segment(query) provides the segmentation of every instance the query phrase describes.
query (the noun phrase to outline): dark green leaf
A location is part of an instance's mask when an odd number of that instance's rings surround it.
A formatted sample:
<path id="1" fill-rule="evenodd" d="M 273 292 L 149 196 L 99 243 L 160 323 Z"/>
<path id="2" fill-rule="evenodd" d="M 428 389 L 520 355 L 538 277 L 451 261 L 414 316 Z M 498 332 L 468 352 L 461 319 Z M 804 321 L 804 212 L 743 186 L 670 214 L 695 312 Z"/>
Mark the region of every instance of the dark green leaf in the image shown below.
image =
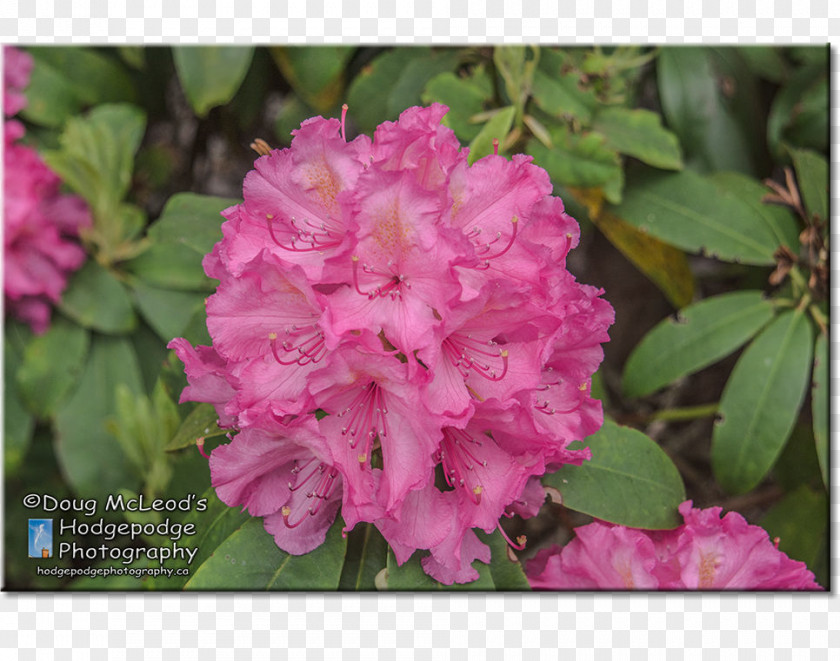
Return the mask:
<path id="1" fill-rule="evenodd" d="M 597 107 L 597 100 L 591 90 L 583 90 L 579 87 L 580 79 L 577 74 L 571 73 L 552 76 L 547 74 L 540 68 L 534 73 L 532 94 L 534 101 L 539 108 L 550 115 L 557 118 L 573 117 L 583 124 L 588 126 L 594 111 Z"/>
<path id="2" fill-rule="evenodd" d="M 363 590 L 372 591 L 376 589 L 375 580 L 378 573 L 387 565 L 388 545 L 373 523 L 366 523 L 361 525 L 357 525 L 348 537 L 347 552 L 338 589 L 342 590 L 357 591 Z"/>
<path id="3" fill-rule="evenodd" d="M 275 131 L 279 139 L 283 145 L 287 146 L 291 143 L 292 137 L 291 132 L 298 129 L 305 120 L 311 117 L 313 113 L 312 109 L 295 95 L 289 95 L 284 99 L 276 118 L 275 127 Z"/>
<path id="4" fill-rule="evenodd" d="M 516 110 L 513 106 L 508 106 L 501 109 L 483 126 L 478 134 L 470 144 L 469 149 L 468 162 L 470 165 L 477 160 L 494 152 L 493 139 L 503 143 L 511 128 Z"/>
<path id="5" fill-rule="evenodd" d="M 625 366 L 623 388 L 627 397 L 639 397 L 649 394 L 680 377 L 693 373 L 713 363 L 734 351 L 759 331 L 773 316 L 773 305 L 758 291 L 745 291 L 726 294 L 704 300 L 682 310 L 678 319 L 669 318 L 659 323 L 632 352 Z"/>
<path id="6" fill-rule="evenodd" d="M 716 477 L 724 489 L 731 493 L 744 493 L 754 488 L 769 471 L 790 435 L 804 397 L 811 366 L 813 343 L 810 323 L 801 311 L 789 311 L 777 317 L 750 345 L 739 359 L 723 392 L 719 411 L 722 418 L 714 429 L 712 444 L 712 466 Z"/>
<path id="7" fill-rule="evenodd" d="M 772 476 L 775 482 L 787 492 L 793 491 L 803 484 L 815 485 L 821 481 L 820 468 L 815 445 L 815 440 L 810 424 L 798 422 L 795 426 L 788 440 L 773 467 Z"/>
<path id="8" fill-rule="evenodd" d="M 640 109 L 636 110 L 618 107 L 604 109 L 597 113 L 592 128 L 606 136 L 608 146 L 624 154 L 635 157 L 652 166 L 665 169 L 678 170 L 682 168 L 682 160 L 680 146 L 675 135 L 662 127 L 659 115 L 650 111 Z"/>
<path id="9" fill-rule="evenodd" d="M 828 337 L 822 332 L 818 337 L 815 346 L 811 396 L 812 400 L 812 409 L 813 429 L 817 455 L 824 484 L 828 487 L 829 483 L 828 469 L 829 465 L 829 449 L 830 427 L 829 423 L 830 407 L 830 392 L 829 388 L 830 380 L 828 348 Z"/>
<path id="10" fill-rule="evenodd" d="M 182 46 L 173 48 L 173 56 L 178 76 L 187 97 L 197 116 L 204 117 L 214 107 L 228 103 L 233 97 L 244 79 L 252 60 L 254 51 L 253 47 L 209 46 Z"/>
<path id="11" fill-rule="evenodd" d="M 476 533 L 480 540 L 488 545 L 491 550 L 491 562 L 489 566 L 490 575 L 495 590 L 500 591 L 510 590 L 525 591 L 530 590 L 530 585 L 520 563 L 511 559 L 508 555 L 509 546 L 498 529 L 489 535 L 477 529 Z"/>
<path id="12" fill-rule="evenodd" d="M 86 358 L 89 344 L 89 333 L 82 328 L 56 315 L 52 321 L 50 328 L 42 335 L 35 337 L 28 345 L 25 352 L 23 363 L 18 371 L 19 392 L 31 411 L 42 418 L 51 416 L 73 385 L 77 382 Z"/>
<path id="13" fill-rule="evenodd" d="M 167 357 L 168 350 L 159 337 L 145 321 L 141 319 L 135 331 L 129 336 L 136 354 L 140 359 L 140 368 L 145 392 L 151 393 L 155 387 Z M 177 395 L 172 398 L 177 400 Z"/>
<path id="14" fill-rule="evenodd" d="M 329 530 L 324 544 L 307 554 L 298 556 L 291 555 L 278 548 L 272 536 L 265 531 L 262 518 L 252 518 L 227 537 L 217 546 L 210 557 L 196 569 L 184 587 L 190 590 L 334 590 L 338 587 L 346 545 L 341 533 L 343 522 L 339 516 Z"/>
<path id="15" fill-rule="evenodd" d="M 416 551 L 403 565 L 398 565 L 393 551 L 389 549 L 388 553 L 386 574 L 387 590 L 392 591 L 411 591 L 452 590 L 464 591 L 485 590 L 493 590 L 494 586 L 490 571 L 489 566 L 479 561 L 474 561 L 472 566 L 479 572 L 479 578 L 472 582 L 461 584 L 443 585 L 424 572 L 420 559 L 428 555 L 428 552 Z"/>
<path id="16" fill-rule="evenodd" d="M 719 259 L 753 264 L 774 264 L 773 254 L 778 245 L 778 240 L 764 216 L 748 202 L 715 181 L 692 172 L 667 173 L 648 171 L 628 182 L 624 200 L 613 212 L 636 227 L 689 252 L 702 252 Z"/>
<path id="17" fill-rule="evenodd" d="M 319 113 L 325 113 L 333 108 L 341 99 L 344 86 L 343 74 L 346 65 L 357 48 L 353 46 L 328 46 L 306 47 L 290 46 L 271 48 L 271 53 L 285 78 L 301 98 Z"/>
<path id="18" fill-rule="evenodd" d="M 781 49 L 775 46 L 749 46 L 738 49 L 741 55 L 754 73 L 774 83 L 782 83 L 790 75 L 790 68 L 782 53 Z"/>
<path id="19" fill-rule="evenodd" d="M 215 244 L 222 239 L 221 226 L 225 219 L 221 216 L 221 212 L 229 207 L 237 204 L 240 200 L 187 193 L 179 193 L 171 197 L 167 202 L 160 217 L 149 229 L 149 237 L 158 243 L 179 243 L 189 247 L 202 256 L 212 251 Z"/>
<path id="20" fill-rule="evenodd" d="M 60 309 L 69 317 L 83 326 L 105 333 L 124 333 L 133 329 L 137 322 L 128 291 L 111 273 L 93 260 L 88 260 L 83 267 L 72 276 L 61 300 Z"/>
<path id="21" fill-rule="evenodd" d="M 482 112 L 492 96 L 492 82 L 483 67 L 477 67 L 468 77 L 462 77 L 450 71 L 444 72 L 429 80 L 422 96 L 423 103 L 428 105 L 434 102 L 442 103 L 450 109 L 443 119 L 443 124 L 453 129 L 459 139 L 463 142 L 467 143 L 475 138 L 481 129 L 481 124 L 470 120 L 473 116 Z"/>
<path id="22" fill-rule="evenodd" d="M 388 94 L 388 112 L 390 117 L 396 119 L 400 113 L 409 107 L 422 104 L 421 95 L 428 81 L 439 73 L 455 70 L 460 59 L 460 52 L 456 49 L 450 48 L 433 49 L 424 57 L 414 57 L 406 65 Z"/>
<path id="23" fill-rule="evenodd" d="M 788 82 L 774 97 L 767 123 L 767 140 L 772 153 L 780 159 L 783 155 L 783 143 L 787 142 L 796 147 L 825 151 L 828 144 L 828 119 L 829 99 L 827 58 L 820 62 L 810 64 L 797 70 Z"/>
<path id="24" fill-rule="evenodd" d="M 218 426 L 218 415 L 213 405 L 206 403 L 199 403 L 181 424 L 175 434 L 165 447 L 167 451 L 178 450 L 195 444 L 198 438 L 209 438 L 224 435 L 227 430 L 221 430 Z"/>
<path id="25" fill-rule="evenodd" d="M 658 445 L 643 433 L 606 420 L 601 430 L 586 439 L 583 444 L 591 449 L 592 459 L 579 466 L 563 465 L 559 471 L 543 476 L 543 483 L 560 491 L 564 506 L 609 522 L 636 528 L 655 529 L 669 529 L 678 525 L 677 507 L 686 499 L 684 486 L 678 471 L 670 459 Z"/>
<path id="26" fill-rule="evenodd" d="M 809 150 L 791 149 L 798 185 L 809 217 L 817 216 L 822 219 L 828 219 L 829 168 L 826 159 L 821 155 Z"/>
<path id="27" fill-rule="evenodd" d="M 137 304 L 142 315 L 163 341 L 168 343 L 172 338 L 179 337 L 198 309 L 203 309 L 205 296 L 200 293 L 177 291 L 149 286 L 138 280 L 132 286 Z"/>
<path id="28" fill-rule="evenodd" d="M 203 255 L 182 243 L 170 242 L 153 243 L 150 248 L 135 258 L 124 263 L 124 268 L 153 287 L 192 291 L 200 290 L 211 291 L 215 289 L 217 283 L 205 275 L 202 264 Z"/>
<path id="29" fill-rule="evenodd" d="M 22 340 L 30 334 L 16 323 L 14 328 L 8 326 L 4 329 L 3 398 L 3 417 L 4 459 L 5 475 L 12 476 L 21 464 L 32 437 L 35 422 L 33 416 L 26 410 L 17 386 L 16 373 L 23 362 L 24 344 Z"/>
<path id="30" fill-rule="evenodd" d="M 115 392 L 118 384 L 124 384 L 135 394 L 142 393 L 142 384 L 136 356 L 129 341 L 125 339 L 94 335 L 91 342 L 89 357 L 75 391 L 59 410 L 56 417 L 56 453 L 66 479 L 80 496 L 103 496 L 125 486 L 136 491 L 138 484 L 117 441 L 106 429 L 106 420 L 115 414 Z"/>

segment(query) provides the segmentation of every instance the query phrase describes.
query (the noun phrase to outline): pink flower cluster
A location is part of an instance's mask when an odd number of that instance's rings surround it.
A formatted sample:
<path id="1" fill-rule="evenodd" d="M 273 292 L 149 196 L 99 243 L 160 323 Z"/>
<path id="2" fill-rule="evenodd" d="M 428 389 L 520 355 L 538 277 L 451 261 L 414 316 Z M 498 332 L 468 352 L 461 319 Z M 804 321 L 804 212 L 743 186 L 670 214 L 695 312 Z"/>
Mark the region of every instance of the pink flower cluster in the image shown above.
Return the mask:
<path id="1" fill-rule="evenodd" d="M 79 196 L 60 194 L 61 180 L 48 168 L 36 151 L 18 142 L 24 135 L 24 127 L 19 121 L 4 121 L 4 292 L 7 309 L 31 326 L 36 333 L 44 332 L 49 324 L 52 304 L 58 301 L 67 283 L 68 274 L 82 266 L 86 254 L 76 240 L 80 229 L 90 224 L 90 218 L 86 205 Z M 32 65 L 30 55 L 7 46 L 4 50 L 4 113 L 7 118 L 17 113 L 27 103 L 22 90 L 27 86 Z"/>
<path id="2" fill-rule="evenodd" d="M 426 572 L 445 584 L 476 580 L 473 560 L 489 561 L 489 551 L 472 529 L 495 530 L 502 515 L 534 515 L 545 498 L 538 478 L 554 466 L 588 460 L 589 450 L 568 450 L 568 445 L 602 426 L 601 403 L 590 398 L 590 377 L 599 365 L 614 311 L 595 288 L 578 284 L 565 268 L 566 254 L 578 242 L 579 228 L 552 192 L 549 176 L 526 156 L 488 156 L 471 165 L 452 131 L 440 124 L 447 107 L 408 108 L 397 121 L 380 124 L 372 141 L 364 134 L 347 143 L 343 120 L 312 118 L 295 131 L 291 147 L 261 156 L 244 180 L 244 202 L 224 211 L 223 238 L 203 261 L 206 274 L 220 282 L 205 306 L 212 347 L 193 347 L 183 338 L 170 343 L 185 365 L 189 383 L 181 399 L 214 403 L 222 425 L 239 430 L 231 443 L 215 448 L 210 459 L 211 479 L 221 500 L 260 517 L 281 548 L 295 555 L 320 546 L 340 506 L 347 531 L 362 521 L 376 524 L 402 565 L 418 548 L 431 550 L 422 562 Z"/>
<path id="3" fill-rule="evenodd" d="M 686 501 L 678 508 L 684 519 L 684 524 L 670 531 L 646 531 L 601 522 L 597 522 L 575 529 L 576 537 L 562 549 L 558 546 L 542 550 L 528 563 L 526 572 L 533 589 L 554 590 L 575 590 L 588 589 L 611 590 L 637 589 L 650 590 L 821 590 L 804 563 L 791 559 L 772 544 L 766 531 L 750 524 L 737 512 L 729 512 L 721 519 L 722 508 L 697 509 L 692 507 L 692 501 Z"/>

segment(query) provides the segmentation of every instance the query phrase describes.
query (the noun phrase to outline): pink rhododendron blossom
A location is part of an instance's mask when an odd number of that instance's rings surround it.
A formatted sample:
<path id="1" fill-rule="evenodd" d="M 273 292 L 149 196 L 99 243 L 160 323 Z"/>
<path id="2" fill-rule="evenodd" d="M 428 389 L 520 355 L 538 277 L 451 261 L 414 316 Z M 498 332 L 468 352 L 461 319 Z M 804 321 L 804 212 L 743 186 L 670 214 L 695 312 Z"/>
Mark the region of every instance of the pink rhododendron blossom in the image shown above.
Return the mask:
<path id="1" fill-rule="evenodd" d="M 793 560 L 776 548 L 762 528 L 748 524 L 740 514 L 731 511 L 721 518 L 722 508 L 714 507 L 702 510 L 692 507 L 692 501 L 686 501 L 679 508 L 685 523 L 672 531 L 646 531 L 596 521 L 575 530 L 576 537 L 562 549 L 558 546 L 542 550 L 528 563 L 526 571 L 532 588 L 549 590 L 606 589 L 692 590 L 696 589 L 733 590 L 822 590 L 804 563 Z"/>
<path id="2" fill-rule="evenodd" d="M 23 125 L 15 120 L 4 122 L 4 187 L 3 206 L 4 228 L 4 291 L 6 307 L 12 314 L 29 324 L 36 333 L 43 333 L 49 325 L 52 305 L 57 302 L 66 286 L 69 274 L 79 268 L 85 260 L 85 253 L 77 240 L 80 229 L 90 224 L 90 218 L 86 205 L 79 196 L 61 194 L 59 177 L 47 167 L 35 150 L 18 142 L 24 135 Z M 31 56 L 8 46 L 4 50 L 4 113 L 11 116 L 26 104 L 21 90 L 27 85 L 32 64 Z"/>
<path id="3" fill-rule="evenodd" d="M 549 466 L 587 461 L 590 451 L 567 449 L 601 427 L 601 405 L 590 396 L 590 378 L 600 362 L 614 312 L 598 290 L 577 283 L 565 268 L 566 254 L 578 242 L 578 226 L 551 192 L 550 177 L 527 156 L 489 156 L 468 167 L 467 153 L 441 121 L 448 109 L 438 104 L 407 109 L 398 120 L 378 126 L 372 141 L 363 135 L 347 143 L 343 120 L 312 118 L 296 131 L 290 148 L 262 155 L 244 181 L 244 202 L 224 211 L 223 237 L 204 261 L 205 272 L 220 283 L 206 305 L 212 347 L 193 347 L 181 338 L 170 343 L 184 363 L 190 384 L 181 399 L 210 402 L 235 438 L 211 454 L 211 473 L 220 497 L 261 517 L 281 548 L 296 554 L 321 539 L 339 501 L 346 531 L 363 521 L 376 525 L 402 564 L 420 548 L 426 573 L 447 584 L 478 579 L 473 561 L 489 562 L 490 551 L 473 530 L 495 531 L 502 516 L 535 516 L 545 496 L 538 480 Z M 317 464 L 320 474 L 302 472 L 320 485 L 305 502 L 291 492 L 293 469 Z M 300 514 L 314 519 L 308 525 L 295 518 Z"/>

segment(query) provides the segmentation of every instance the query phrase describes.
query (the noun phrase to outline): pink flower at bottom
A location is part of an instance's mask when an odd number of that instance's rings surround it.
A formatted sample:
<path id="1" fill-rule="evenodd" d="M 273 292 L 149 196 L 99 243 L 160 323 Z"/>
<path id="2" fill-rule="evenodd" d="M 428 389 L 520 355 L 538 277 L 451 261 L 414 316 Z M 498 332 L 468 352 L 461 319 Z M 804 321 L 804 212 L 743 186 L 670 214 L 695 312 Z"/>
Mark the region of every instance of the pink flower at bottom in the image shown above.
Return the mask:
<path id="1" fill-rule="evenodd" d="M 541 551 L 527 564 L 526 573 L 533 588 L 544 590 L 590 589 L 613 590 L 634 589 L 685 590 L 702 589 L 725 590 L 822 590 L 804 563 L 793 560 L 775 547 L 763 529 L 750 524 L 737 512 L 729 512 L 721 519 L 722 508 L 716 507 L 703 510 L 692 507 L 692 501 L 685 501 L 679 508 L 685 523 L 671 531 L 645 531 L 598 521 L 575 529 L 576 537 L 564 547 L 555 546 Z"/>

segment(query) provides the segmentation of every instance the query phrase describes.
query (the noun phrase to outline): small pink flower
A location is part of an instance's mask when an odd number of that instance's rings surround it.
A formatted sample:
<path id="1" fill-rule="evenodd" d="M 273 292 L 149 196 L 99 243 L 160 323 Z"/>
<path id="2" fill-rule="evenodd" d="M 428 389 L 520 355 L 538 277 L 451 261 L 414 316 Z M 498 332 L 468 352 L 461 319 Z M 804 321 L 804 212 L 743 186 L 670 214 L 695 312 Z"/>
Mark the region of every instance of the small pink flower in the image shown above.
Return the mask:
<path id="1" fill-rule="evenodd" d="M 716 507 L 703 510 L 692 508 L 692 501 L 685 501 L 679 508 L 685 523 L 671 531 L 645 531 L 597 521 L 575 529 L 576 537 L 563 548 L 557 546 L 541 550 L 527 565 L 526 572 L 533 588 L 552 590 L 576 589 L 743 590 L 822 590 L 804 563 L 793 560 L 776 548 L 762 528 L 748 524 L 740 514 L 731 511 L 721 519 L 722 508 Z"/>

